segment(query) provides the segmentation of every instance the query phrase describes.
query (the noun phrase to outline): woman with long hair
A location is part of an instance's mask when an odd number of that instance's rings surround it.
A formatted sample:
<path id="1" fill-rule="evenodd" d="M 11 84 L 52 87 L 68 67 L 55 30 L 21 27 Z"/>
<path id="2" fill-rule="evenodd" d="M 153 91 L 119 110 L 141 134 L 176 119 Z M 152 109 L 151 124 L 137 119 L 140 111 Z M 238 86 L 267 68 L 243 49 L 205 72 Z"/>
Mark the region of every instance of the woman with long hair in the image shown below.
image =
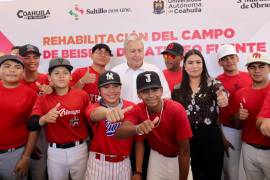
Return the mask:
<path id="1" fill-rule="evenodd" d="M 225 107 L 228 103 L 228 99 L 225 90 L 220 82 L 210 77 L 207 70 L 204 58 L 199 50 L 193 49 L 186 53 L 184 59 L 183 78 L 181 84 L 177 85 L 172 93 L 172 99 L 181 103 L 185 108 L 192 128 L 193 136 L 190 140 L 191 165 L 193 177 L 194 180 L 220 180 L 222 172 L 224 151 L 223 140 L 223 136 L 218 121 L 219 107 Z"/>

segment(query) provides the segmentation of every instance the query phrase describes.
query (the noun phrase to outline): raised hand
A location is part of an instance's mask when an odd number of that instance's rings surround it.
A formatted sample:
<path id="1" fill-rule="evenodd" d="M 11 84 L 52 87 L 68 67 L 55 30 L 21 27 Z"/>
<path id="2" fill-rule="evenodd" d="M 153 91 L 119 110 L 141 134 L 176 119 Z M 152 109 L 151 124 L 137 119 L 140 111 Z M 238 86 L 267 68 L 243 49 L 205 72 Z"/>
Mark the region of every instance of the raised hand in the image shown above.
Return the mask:
<path id="1" fill-rule="evenodd" d="M 51 94 L 53 92 L 53 88 L 49 85 L 45 84 L 40 84 L 39 82 L 35 82 L 36 85 L 43 94 Z"/>
<path id="2" fill-rule="evenodd" d="M 57 109 L 62 105 L 59 103 L 57 103 L 55 107 L 54 107 L 46 114 L 40 118 L 40 125 L 44 125 L 48 123 L 56 123 L 56 119 L 57 119 L 59 115 L 59 111 Z"/>
<path id="3" fill-rule="evenodd" d="M 88 67 L 86 72 L 82 78 L 81 77 L 80 82 L 83 84 L 94 83 L 96 80 L 96 75 L 94 73 L 90 73 L 90 67 Z"/>
<path id="4" fill-rule="evenodd" d="M 220 89 L 216 91 L 217 99 L 217 103 L 219 107 L 226 107 L 228 104 L 228 98 L 225 92 L 221 89 Z"/>
<path id="5" fill-rule="evenodd" d="M 249 114 L 248 110 L 244 108 L 242 103 L 240 103 L 239 112 L 238 110 L 239 115 L 239 119 L 242 120 L 246 120 L 248 118 Z"/>
<path id="6" fill-rule="evenodd" d="M 144 121 L 140 124 L 136 126 L 136 131 L 138 135 L 147 134 L 153 130 L 151 129 L 153 129 L 158 125 L 159 121 L 159 117 L 156 117 L 153 121 L 150 120 L 146 120 Z"/>
<path id="7" fill-rule="evenodd" d="M 107 108 L 106 116 L 107 120 L 111 122 L 115 122 L 123 120 L 124 116 L 125 113 L 129 111 L 133 108 L 133 106 L 129 106 L 123 109 L 119 108 L 118 107 L 114 108 L 111 109 Z"/>

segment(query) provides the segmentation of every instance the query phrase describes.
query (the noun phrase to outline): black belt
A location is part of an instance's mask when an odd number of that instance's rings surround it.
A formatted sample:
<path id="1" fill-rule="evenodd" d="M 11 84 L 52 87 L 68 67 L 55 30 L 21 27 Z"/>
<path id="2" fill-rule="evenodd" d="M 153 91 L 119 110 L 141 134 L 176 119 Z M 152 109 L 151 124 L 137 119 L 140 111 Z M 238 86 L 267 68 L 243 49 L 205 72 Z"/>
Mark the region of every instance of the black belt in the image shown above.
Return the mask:
<path id="1" fill-rule="evenodd" d="M 64 149 L 74 147 L 79 145 L 85 142 L 83 141 L 85 140 L 80 140 L 82 141 L 77 141 L 69 143 L 64 144 L 50 143 L 49 144 L 50 147 L 52 147 Z"/>
<path id="2" fill-rule="evenodd" d="M 252 146 L 257 149 L 266 150 L 270 150 L 270 146 L 259 145 L 255 144 L 252 144 L 246 143 Z"/>
<path id="3" fill-rule="evenodd" d="M 24 147 L 22 146 L 26 146 L 24 144 L 19 146 L 18 147 L 6 149 L 4 150 L 0 150 L 0 154 L 6 153 L 9 152 L 13 152 L 18 149 Z"/>

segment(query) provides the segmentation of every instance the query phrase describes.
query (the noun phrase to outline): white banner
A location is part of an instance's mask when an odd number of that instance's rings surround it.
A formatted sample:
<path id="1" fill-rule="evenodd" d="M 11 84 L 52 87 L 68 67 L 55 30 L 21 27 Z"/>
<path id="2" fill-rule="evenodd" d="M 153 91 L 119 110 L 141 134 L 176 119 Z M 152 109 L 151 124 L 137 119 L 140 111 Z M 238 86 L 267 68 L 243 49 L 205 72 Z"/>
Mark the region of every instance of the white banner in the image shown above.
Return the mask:
<path id="1" fill-rule="evenodd" d="M 228 43 L 234 44 L 240 56 L 240 68 L 245 70 L 244 64 L 248 53 L 256 51 L 269 51 L 270 35 L 269 37 L 270 23 L 269 17 L 270 13 L 270 0 L 228 0 L 224 1 L 208 0 L 117 0 L 110 1 L 106 0 L 91 0 L 87 1 L 65 0 L 59 0 L 55 1 L 49 0 L 44 1 L 38 0 L 23 0 L 5 1 L 1 0 L 0 5 L 0 51 L 6 52 L 14 45 L 21 45 L 29 43 L 38 46 L 42 53 L 40 71 L 47 72 L 48 63 L 50 59 L 59 56 L 69 59 L 75 67 L 81 67 L 91 64 L 90 56 L 92 47 L 97 43 L 104 43 L 109 45 L 113 51 L 113 57 L 108 68 L 125 61 L 123 54 L 123 41 L 126 36 L 131 33 L 135 33 L 142 37 L 145 43 L 145 60 L 149 62 L 158 65 L 161 69 L 165 68 L 162 56 L 160 54 L 169 42 L 178 42 L 184 46 L 186 51 L 193 48 L 201 50 L 207 62 L 207 66 L 211 75 L 215 76 L 223 71 L 218 65 L 216 57 L 216 50 L 221 44 Z"/>

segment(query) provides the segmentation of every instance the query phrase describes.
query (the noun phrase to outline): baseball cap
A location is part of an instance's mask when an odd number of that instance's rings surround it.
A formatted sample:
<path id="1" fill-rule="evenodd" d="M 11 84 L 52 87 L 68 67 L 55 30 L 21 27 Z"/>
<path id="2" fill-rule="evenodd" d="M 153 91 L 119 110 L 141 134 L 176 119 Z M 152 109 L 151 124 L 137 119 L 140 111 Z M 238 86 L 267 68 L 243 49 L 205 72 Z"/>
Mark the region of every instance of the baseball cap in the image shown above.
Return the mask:
<path id="1" fill-rule="evenodd" d="M 106 72 L 100 75 L 98 82 L 98 88 L 102 87 L 108 84 L 117 84 L 121 85 L 121 82 L 119 74 L 115 73 L 117 72 L 110 71 L 106 71 Z"/>
<path id="2" fill-rule="evenodd" d="M 4 56 L 0 56 L 0 65 L 2 65 L 5 61 L 9 60 L 19 63 L 24 66 L 23 62 L 21 58 L 15 55 L 2 55 Z"/>
<path id="3" fill-rule="evenodd" d="M 19 55 L 23 56 L 27 53 L 31 52 L 36 54 L 40 56 L 41 54 L 39 51 L 38 47 L 35 46 L 30 44 L 26 44 L 26 45 L 21 46 L 19 50 Z"/>
<path id="4" fill-rule="evenodd" d="M 161 82 L 159 76 L 156 72 L 152 71 L 146 71 L 142 73 L 140 73 L 137 77 L 136 82 L 137 88 L 137 92 L 140 92 L 144 90 L 154 88 L 158 88 L 162 87 Z"/>
<path id="5" fill-rule="evenodd" d="M 263 63 L 270 65 L 270 58 L 269 54 L 268 54 L 264 52 L 255 52 L 250 54 L 249 53 L 247 60 L 246 66 L 250 65 L 249 64 L 258 62 Z"/>
<path id="6" fill-rule="evenodd" d="M 100 44 L 96 44 L 92 49 L 92 53 L 93 53 L 98 49 L 105 49 L 105 51 L 106 51 L 111 55 L 109 56 L 113 56 L 111 50 L 109 46 L 105 44 L 99 43 Z"/>
<path id="7" fill-rule="evenodd" d="M 73 67 L 70 63 L 69 60 L 62 58 L 58 57 L 58 58 L 51 59 L 49 65 L 48 71 L 50 72 L 55 68 L 61 66 L 65 67 L 70 71 L 72 71 Z"/>
<path id="8" fill-rule="evenodd" d="M 161 52 L 161 54 L 167 54 L 167 53 L 178 56 L 181 55 L 183 55 L 184 51 L 184 49 L 182 45 L 178 43 L 174 42 L 172 43 L 171 43 L 167 46 L 165 51 Z"/>
<path id="9" fill-rule="evenodd" d="M 218 48 L 217 54 L 218 60 L 226 56 L 231 55 L 236 55 L 237 53 L 233 45 L 227 44 L 223 45 Z"/>

